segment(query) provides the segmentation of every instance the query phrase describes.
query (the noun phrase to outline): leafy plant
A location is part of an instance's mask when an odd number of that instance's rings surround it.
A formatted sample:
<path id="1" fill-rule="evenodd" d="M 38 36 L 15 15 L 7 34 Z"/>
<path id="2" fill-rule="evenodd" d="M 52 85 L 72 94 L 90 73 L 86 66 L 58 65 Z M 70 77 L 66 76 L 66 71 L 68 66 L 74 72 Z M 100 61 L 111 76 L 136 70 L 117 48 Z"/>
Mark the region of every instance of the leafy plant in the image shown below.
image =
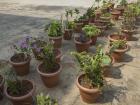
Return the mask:
<path id="1" fill-rule="evenodd" d="M 99 35 L 100 31 L 101 33 L 100 29 L 99 29 L 94 25 L 85 25 L 82 29 L 85 33 L 87 36 L 88 37 L 96 36 Z"/>
<path id="2" fill-rule="evenodd" d="M 42 51 L 43 57 L 43 62 L 45 66 L 46 69 L 47 67 L 46 72 L 51 72 L 52 69 L 53 71 L 54 66 L 55 68 L 56 62 L 55 55 L 53 46 L 51 45 L 53 44 L 48 44 L 48 45 L 43 47 Z"/>
<path id="3" fill-rule="evenodd" d="M 119 4 L 122 6 L 126 6 L 127 4 L 127 0 L 121 0 Z"/>
<path id="4" fill-rule="evenodd" d="M 45 26 L 45 31 L 47 31 L 48 35 L 49 36 L 53 37 L 62 36 L 62 24 L 60 22 L 56 21 L 52 21 L 51 24 Z"/>
<path id="5" fill-rule="evenodd" d="M 86 54 L 88 53 L 82 52 L 83 53 L 72 52 L 72 55 L 74 55 L 78 61 L 80 65 L 80 70 L 84 73 L 85 77 L 84 78 L 84 82 L 88 83 L 93 87 L 102 87 L 103 85 L 103 80 L 101 66 L 101 59 L 100 54 L 96 54 L 95 56 L 91 55 Z"/>
<path id="6" fill-rule="evenodd" d="M 42 93 L 38 95 L 37 95 L 36 99 L 37 103 L 36 101 L 37 105 L 58 105 L 57 100 L 53 99 L 51 99 L 51 98 L 48 94 L 47 96 L 43 95 L 43 93 Z"/>
<path id="7" fill-rule="evenodd" d="M 75 22 L 71 21 L 67 21 L 69 22 L 66 22 L 66 28 L 69 29 L 74 29 L 76 26 Z"/>

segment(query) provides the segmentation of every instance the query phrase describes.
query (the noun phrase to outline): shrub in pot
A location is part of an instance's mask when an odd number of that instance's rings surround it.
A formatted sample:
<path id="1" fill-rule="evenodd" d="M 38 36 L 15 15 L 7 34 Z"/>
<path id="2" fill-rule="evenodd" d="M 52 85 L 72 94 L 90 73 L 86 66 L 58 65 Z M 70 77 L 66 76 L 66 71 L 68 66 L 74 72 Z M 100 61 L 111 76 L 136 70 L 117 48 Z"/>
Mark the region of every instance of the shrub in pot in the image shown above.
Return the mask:
<path id="1" fill-rule="evenodd" d="M 64 34 L 64 39 L 66 40 L 70 40 L 72 36 L 73 32 L 73 30 L 75 27 L 75 23 L 72 21 L 67 21 L 66 24 L 66 28 Z"/>
<path id="2" fill-rule="evenodd" d="M 9 61 L 10 63 L 13 67 L 17 74 L 17 75 L 22 76 L 27 75 L 29 73 L 30 67 L 30 61 L 31 59 L 30 54 L 31 50 L 30 43 L 30 38 L 28 37 L 24 38 L 23 39 L 18 41 L 18 43 L 13 45 L 13 47 L 15 51 L 14 55 L 11 57 Z"/>
<path id="3" fill-rule="evenodd" d="M 8 70 L 4 71 L 4 74 L 6 83 L 6 87 L 4 91 L 7 98 L 11 101 L 12 105 L 32 105 L 33 103 L 33 98 L 35 91 L 35 86 L 33 82 L 29 80 L 25 80 L 25 79 L 22 80 L 17 77 L 15 72 L 12 70 Z"/>
<path id="4" fill-rule="evenodd" d="M 122 40 L 120 40 L 112 42 L 110 50 L 111 56 L 114 58 L 115 62 L 121 62 L 123 59 L 124 54 L 128 49 L 128 44 L 127 46 L 126 41 Z"/>
<path id="5" fill-rule="evenodd" d="M 88 16 L 89 20 L 89 22 L 93 23 L 95 19 L 95 9 L 92 5 L 92 7 L 89 7 L 87 10 L 86 15 Z"/>
<path id="6" fill-rule="evenodd" d="M 76 58 L 77 59 L 80 66 L 80 69 L 82 73 L 77 79 L 76 82 L 77 86 L 79 89 L 82 100 L 87 103 L 92 103 L 96 102 L 97 98 L 100 96 L 101 92 L 101 88 L 102 88 L 104 83 L 103 82 L 103 77 L 101 68 L 101 64 L 100 61 L 101 63 L 100 55 L 97 54 L 97 55 L 93 57 L 94 56 L 88 55 L 89 54 L 83 52 L 81 53 L 74 53 L 76 52 L 72 53 Z"/>
<path id="7" fill-rule="evenodd" d="M 40 94 L 36 96 L 36 104 L 34 105 L 58 105 L 58 103 L 56 99 L 52 99 L 49 95 L 45 95 L 42 93 L 40 93 Z"/>
<path id="8" fill-rule="evenodd" d="M 0 100 L 4 99 L 3 98 L 3 94 L 4 86 L 4 78 L 0 73 Z"/>
<path id="9" fill-rule="evenodd" d="M 75 46 L 76 46 L 76 50 L 79 52 L 88 51 L 89 48 L 91 43 L 92 42 L 90 38 L 87 37 L 84 33 L 80 33 L 80 35 L 79 36 L 74 38 Z"/>
<path id="10" fill-rule="evenodd" d="M 91 45 L 95 45 L 97 40 L 97 37 L 100 33 L 101 32 L 100 29 L 99 29 L 94 25 L 85 25 L 82 29 L 85 34 L 87 37 L 91 38 L 91 41 L 92 39 Z"/>
<path id="11" fill-rule="evenodd" d="M 46 24 L 45 30 L 47 33 L 50 41 L 52 42 L 53 40 L 53 44 L 54 48 L 60 48 L 62 45 L 62 34 L 63 36 L 62 28 L 62 24 L 60 22 L 56 21 L 52 21 L 51 24 L 47 25 Z"/>
<path id="12" fill-rule="evenodd" d="M 42 63 L 38 65 L 37 70 L 40 75 L 42 80 L 46 87 L 51 88 L 57 85 L 59 81 L 59 76 L 61 69 L 61 65 L 58 63 L 57 62 L 55 58 L 55 56 L 52 45 L 48 44 L 50 45 L 45 46 L 42 51 L 43 53 L 43 61 Z"/>

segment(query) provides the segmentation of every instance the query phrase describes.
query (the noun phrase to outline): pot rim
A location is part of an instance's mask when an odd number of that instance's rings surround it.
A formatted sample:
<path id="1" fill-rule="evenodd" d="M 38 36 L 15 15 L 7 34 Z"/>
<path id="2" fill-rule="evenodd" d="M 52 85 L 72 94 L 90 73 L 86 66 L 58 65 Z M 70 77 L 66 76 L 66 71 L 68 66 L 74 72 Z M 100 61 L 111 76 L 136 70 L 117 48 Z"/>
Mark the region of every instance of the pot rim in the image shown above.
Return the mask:
<path id="1" fill-rule="evenodd" d="M 0 83 L 0 87 L 3 86 L 3 85 L 5 81 L 4 77 L 0 74 L 0 75 L 2 78 L 2 82 Z"/>
<path id="2" fill-rule="evenodd" d="M 85 74 L 82 74 L 78 76 L 76 80 L 76 83 L 77 87 L 83 91 L 86 91 L 88 93 L 92 93 L 98 91 L 102 91 L 98 88 L 96 88 L 90 89 L 86 88 L 80 85 L 79 80 L 80 77 L 84 75 Z"/>
<path id="3" fill-rule="evenodd" d="M 42 61 L 37 67 L 37 71 L 40 75 L 50 77 L 55 75 L 61 72 L 62 67 L 60 63 L 56 63 L 59 64 L 59 68 L 56 72 L 52 73 L 44 73 L 39 70 L 39 68 L 43 63 Z"/>
<path id="4" fill-rule="evenodd" d="M 117 15 L 121 14 L 121 12 L 117 10 L 113 11 L 110 13 L 113 15 Z"/>
<path id="5" fill-rule="evenodd" d="M 31 57 L 32 56 L 28 55 L 29 58 L 25 61 L 23 62 L 19 62 L 17 63 L 12 61 L 11 59 L 14 55 L 9 59 L 9 63 L 13 65 L 18 65 L 16 66 L 21 65 L 23 65 L 31 61 Z"/>
<path id="6" fill-rule="evenodd" d="M 112 52 L 124 52 L 128 51 L 129 47 L 128 43 L 127 45 L 126 43 L 126 48 L 124 49 L 116 49 Z"/>
<path id="7" fill-rule="evenodd" d="M 10 96 L 7 91 L 8 87 L 7 86 L 4 90 L 5 94 L 8 98 L 12 100 L 16 100 L 19 101 L 24 99 L 30 96 L 31 95 L 32 97 L 35 91 L 35 87 L 36 89 L 34 82 L 30 80 L 26 79 L 22 80 L 23 81 L 27 81 L 31 83 L 33 87 L 31 91 L 26 94 L 22 96 L 17 97 L 13 96 Z"/>
<path id="8" fill-rule="evenodd" d="M 119 41 L 110 37 L 112 36 L 120 36 L 117 34 L 110 34 L 112 35 L 108 35 L 108 39 L 111 41 Z M 120 35 L 124 37 L 123 41 L 124 39 L 126 42 L 126 36 L 122 35 Z"/>
<path id="9" fill-rule="evenodd" d="M 75 37 L 74 40 L 75 43 L 78 44 L 82 44 L 80 45 L 86 44 L 90 44 L 92 41 L 90 38 L 87 42 L 83 43 L 80 42 L 75 39 L 79 37 Z"/>

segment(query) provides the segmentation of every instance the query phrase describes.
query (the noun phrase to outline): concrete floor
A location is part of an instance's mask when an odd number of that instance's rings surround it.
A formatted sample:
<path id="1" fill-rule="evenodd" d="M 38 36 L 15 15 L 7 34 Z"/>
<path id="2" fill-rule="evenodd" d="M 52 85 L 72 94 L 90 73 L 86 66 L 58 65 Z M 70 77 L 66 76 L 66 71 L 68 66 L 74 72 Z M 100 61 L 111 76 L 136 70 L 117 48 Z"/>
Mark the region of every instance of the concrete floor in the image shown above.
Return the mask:
<path id="1" fill-rule="evenodd" d="M 11 3 L 12 0 L 9 0 L 9 2 L 10 3 L 6 2 L 7 0 L 5 2 L 1 1 L 0 2 L 0 59 L 3 60 L 8 60 L 12 54 L 12 50 L 10 48 L 11 45 L 19 39 L 23 37 L 28 35 L 33 36 L 46 36 L 46 35 L 43 30 L 45 24 L 49 22 L 53 19 L 59 19 L 60 15 L 60 13 L 64 13 L 65 8 L 69 8 L 70 7 L 62 6 L 47 6 L 25 5 L 21 5 L 17 3 Z M 137 32 L 134 36 L 137 40 L 128 42 L 131 48 L 130 49 L 124 57 L 125 58 L 124 62 L 115 64 L 113 66 L 111 69 L 112 73 L 112 77 L 111 78 L 107 78 L 107 82 L 108 84 L 105 88 L 102 95 L 94 105 L 139 105 L 140 103 L 140 52 L 140 26 L 136 26 L 138 27 Z M 46 94 L 50 94 L 53 97 L 58 99 L 60 105 L 88 105 L 81 101 L 78 89 L 75 84 L 75 80 L 78 74 L 78 69 L 79 69 L 75 63 L 73 58 L 70 56 L 69 52 L 75 50 L 75 48 L 73 40 L 69 41 L 63 41 L 62 52 L 63 52 L 62 61 L 62 70 L 60 78 L 60 82 L 58 86 L 52 89 L 49 89 L 44 86 L 40 79 L 40 77 L 36 71 L 36 65 L 40 62 L 38 62 L 33 58 L 31 62 L 31 69 L 30 74 L 22 78 L 27 78 L 34 81 L 35 82 L 37 87 L 36 89 L 36 93 L 42 92 Z M 108 43 L 107 39 L 108 38 L 104 37 L 102 38 L 98 38 L 97 44 L 102 43 Z M 11 105 L 5 96 L 4 98 L 5 99 L 0 102 L 0 105 Z M 91 53 L 95 51 L 95 48 L 94 46 L 90 48 Z M 118 24 L 116 24 L 112 31 L 114 32 L 114 30 L 118 29 Z M 80 8 L 83 10 L 86 8 Z"/>

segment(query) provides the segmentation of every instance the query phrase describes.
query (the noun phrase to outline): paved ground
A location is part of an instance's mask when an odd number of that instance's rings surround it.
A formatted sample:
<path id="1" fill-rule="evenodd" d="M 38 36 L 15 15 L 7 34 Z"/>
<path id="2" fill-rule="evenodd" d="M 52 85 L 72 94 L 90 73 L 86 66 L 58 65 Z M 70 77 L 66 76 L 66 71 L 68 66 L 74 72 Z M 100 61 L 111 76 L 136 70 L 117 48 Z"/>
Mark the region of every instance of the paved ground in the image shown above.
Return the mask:
<path id="1" fill-rule="evenodd" d="M 43 36 L 47 35 L 43 32 L 44 25 L 50 21 L 52 19 L 59 19 L 60 15 L 61 12 L 62 14 L 67 7 L 63 6 L 62 7 L 58 6 L 47 6 L 23 5 L 16 3 L 7 3 L 8 0 L 4 0 L 6 2 L 0 1 L 0 59 L 4 60 L 8 60 L 9 58 L 12 54 L 10 47 L 10 45 L 20 38 L 28 35 L 33 36 Z M 101 97 L 95 105 L 139 105 L 140 103 L 140 64 L 140 30 L 140 26 L 138 26 L 137 32 L 134 37 L 138 40 L 128 42 L 131 47 L 130 52 L 129 50 L 125 56 L 125 61 L 121 63 L 116 64 L 115 63 L 111 69 L 112 73 L 112 77 L 111 78 L 107 78 L 108 84 L 105 88 Z M 32 80 L 36 82 L 37 89 L 36 93 L 42 92 L 48 94 L 48 93 L 53 97 L 58 99 L 60 105 L 88 105 L 84 103 L 83 103 L 80 98 L 79 92 L 75 84 L 75 80 L 77 75 L 78 75 L 78 69 L 74 63 L 74 59 L 69 55 L 69 51 L 75 50 L 75 46 L 74 45 L 73 40 L 71 41 L 63 41 L 63 45 L 62 50 L 63 51 L 62 64 L 63 68 L 62 68 L 60 84 L 56 87 L 52 89 L 48 89 L 43 85 L 37 72 L 36 71 L 36 66 L 38 63 L 33 57 L 31 65 L 31 71 L 29 75 L 23 78 L 27 78 Z M 107 38 L 103 37 L 105 38 L 100 38 L 98 39 L 98 43 L 107 43 Z M 0 104 L 1 105 L 10 105 L 9 101 L 5 98 L 4 99 Z M 90 50 L 94 52 L 95 47 L 91 47 L 91 49 Z M 115 29 L 119 27 L 113 27 L 113 30 L 117 30 Z M 83 7 L 82 10 L 84 10 Z M 79 0 L 74 0 L 77 1 Z"/>

